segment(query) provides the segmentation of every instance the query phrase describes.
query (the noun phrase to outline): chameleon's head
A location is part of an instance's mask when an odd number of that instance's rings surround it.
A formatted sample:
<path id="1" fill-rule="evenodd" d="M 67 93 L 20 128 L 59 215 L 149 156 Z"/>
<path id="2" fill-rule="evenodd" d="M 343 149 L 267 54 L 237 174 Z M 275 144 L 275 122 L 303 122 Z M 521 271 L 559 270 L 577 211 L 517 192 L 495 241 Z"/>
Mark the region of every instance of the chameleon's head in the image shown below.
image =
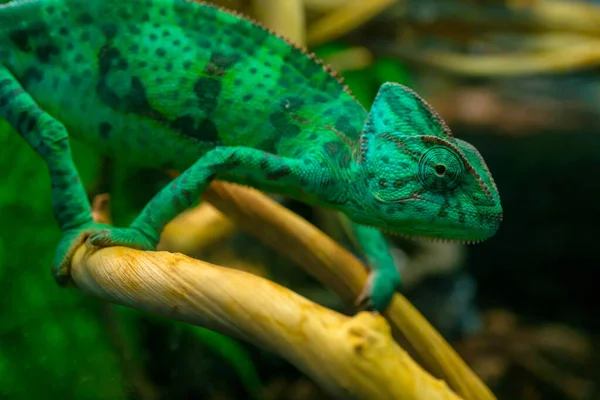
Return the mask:
<path id="1" fill-rule="evenodd" d="M 403 235 L 447 239 L 470 242 L 483 240 L 495 234 L 502 218 L 502 209 L 496 185 L 481 155 L 471 144 L 453 137 L 448 127 L 431 107 L 413 91 L 399 84 L 385 83 L 380 89 L 370 112 L 362 134 L 359 168 L 365 178 L 364 191 L 360 190 L 362 198 L 358 199 L 366 208 L 356 215 L 348 214 L 357 222 L 380 227 L 384 230 Z"/>

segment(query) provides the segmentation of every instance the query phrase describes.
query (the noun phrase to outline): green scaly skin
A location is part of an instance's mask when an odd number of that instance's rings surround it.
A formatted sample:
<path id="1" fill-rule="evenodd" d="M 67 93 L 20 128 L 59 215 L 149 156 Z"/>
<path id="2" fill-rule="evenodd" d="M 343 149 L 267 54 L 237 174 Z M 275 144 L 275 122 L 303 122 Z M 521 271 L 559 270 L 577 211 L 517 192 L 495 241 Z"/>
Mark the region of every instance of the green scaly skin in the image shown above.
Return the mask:
<path id="1" fill-rule="evenodd" d="M 307 203 L 343 211 L 355 224 L 353 228 L 372 271 L 359 302 L 363 308 L 383 310 L 401 281 L 381 232 L 369 225 L 398 234 L 465 241 L 479 241 L 494 235 L 503 215 L 496 186 L 479 152 L 467 143 L 454 137 L 438 115 L 418 96 L 408 88 L 390 82 L 382 85 L 369 113 L 356 101 L 348 89 L 319 60 L 253 22 L 215 7 L 181 0 L 29 0 L 0 5 L 0 113 L 45 160 L 51 177 L 53 209 L 63 235 L 53 265 L 54 276 L 61 284 L 67 283 L 73 250 L 87 238 L 95 247 L 120 245 L 147 250 L 154 249 L 164 226 L 200 196 L 212 179 L 218 178 L 293 197 Z M 78 137 L 106 154 L 128 158 L 141 166 L 186 170 L 153 198 L 128 228 L 107 227 L 93 222 L 89 203 L 72 160 L 67 136 Z"/>

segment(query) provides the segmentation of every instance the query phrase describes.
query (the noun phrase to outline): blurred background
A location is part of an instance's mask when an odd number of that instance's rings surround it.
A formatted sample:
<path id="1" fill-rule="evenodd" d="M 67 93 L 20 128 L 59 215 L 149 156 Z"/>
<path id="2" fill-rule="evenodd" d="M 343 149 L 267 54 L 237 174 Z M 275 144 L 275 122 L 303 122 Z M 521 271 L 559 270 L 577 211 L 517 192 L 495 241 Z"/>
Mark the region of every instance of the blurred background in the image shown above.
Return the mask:
<path id="1" fill-rule="evenodd" d="M 577 400 L 600 399 L 600 322 L 596 273 L 600 262 L 597 234 L 600 224 L 600 32 L 600 1 L 478 0 L 222 0 L 214 3 L 241 11 L 312 50 L 339 71 L 360 102 L 369 108 L 380 84 L 389 80 L 410 86 L 432 104 L 459 137 L 475 145 L 484 156 L 500 190 L 505 219 L 496 237 L 474 246 L 407 241 L 389 237 L 396 258 L 404 267 L 407 296 L 501 399 L 556 399 Z M 329 398 L 309 379 L 280 357 L 211 331 L 153 317 L 56 287 L 48 269 L 60 234 L 51 212 L 49 179 L 43 162 L 11 128 L 0 118 L 0 399 L 62 398 L 67 399 L 325 399 Z M 177 250 L 214 263 L 244 269 L 276 281 L 328 307 L 350 314 L 334 294 L 323 288 L 297 266 L 237 229 L 215 210 L 205 210 L 216 236 L 193 243 L 162 243 L 163 248 Z M 91 196 L 110 192 L 113 223 L 126 224 L 153 194 L 169 181 L 168 172 L 136 169 L 120 160 L 105 160 L 84 145 L 73 141 L 75 161 Z M 347 245 L 338 215 L 280 198 L 283 203 Z"/>

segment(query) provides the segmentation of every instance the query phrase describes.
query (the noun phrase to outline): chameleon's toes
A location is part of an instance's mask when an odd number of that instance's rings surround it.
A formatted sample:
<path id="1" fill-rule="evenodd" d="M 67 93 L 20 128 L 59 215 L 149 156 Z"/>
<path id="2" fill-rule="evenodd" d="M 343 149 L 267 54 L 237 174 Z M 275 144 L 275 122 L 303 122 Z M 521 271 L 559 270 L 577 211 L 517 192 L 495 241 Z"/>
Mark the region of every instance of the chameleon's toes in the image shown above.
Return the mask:
<path id="1" fill-rule="evenodd" d="M 64 231 L 56 250 L 52 265 L 52 274 L 57 283 L 62 286 L 67 285 L 70 281 L 70 269 L 73 256 L 78 247 L 83 244 L 92 231 L 105 226 L 106 225 L 94 223 L 75 229 Z"/>
<path id="2" fill-rule="evenodd" d="M 151 240 L 146 236 L 136 229 L 126 228 L 109 228 L 105 229 L 97 230 L 90 234 L 88 239 L 91 244 L 99 247 L 122 246 L 128 247 L 140 250 L 152 250 L 156 247 L 156 243 Z"/>
<path id="3" fill-rule="evenodd" d="M 355 303 L 356 308 L 360 311 L 375 311 L 374 307 L 373 306 L 372 299 L 369 295 L 368 292 L 363 291 L 359 297 L 357 299 Z"/>
<path id="4" fill-rule="evenodd" d="M 356 302 L 356 304 L 359 310 L 382 311 L 386 309 L 390 302 L 396 289 L 400 286 L 400 277 L 395 269 L 389 273 L 382 271 L 371 271 L 368 279 L 361 293 Z"/>

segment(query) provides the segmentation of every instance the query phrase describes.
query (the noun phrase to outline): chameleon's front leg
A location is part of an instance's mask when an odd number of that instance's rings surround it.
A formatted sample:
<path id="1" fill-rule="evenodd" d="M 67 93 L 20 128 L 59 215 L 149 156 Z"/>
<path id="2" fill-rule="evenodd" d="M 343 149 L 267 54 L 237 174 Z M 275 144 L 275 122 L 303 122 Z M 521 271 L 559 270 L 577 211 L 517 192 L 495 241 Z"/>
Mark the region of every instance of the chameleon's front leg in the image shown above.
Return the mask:
<path id="1" fill-rule="evenodd" d="M 52 189 L 51 194 L 53 210 L 62 233 L 62 237 L 57 249 L 53 263 L 53 271 L 58 271 L 57 277 L 63 277 L 68 269 L 73 252 L 84 239 L 87 232 L 102 225 L 93 222 L 91 208 L 84 188 L 72 160 L 67 131 L 63 125 L 41 109 L 10 72 L 0 64 L 0 116 L 4 117 L 9 123 L 45 161 L 49 171 Z M 59 283 L 66 282 L 59 279 Z"/>
<path id="2" fill-rule="evenodd" d="M 357 301 L 357 304 L 360 309 L 370 309 L 381 311 L 385 309 L 389 304 L 395 291 L 400 289 L 401 285 L 401 277 L 388 245 L 383 234 L 380 230 L 370 227 L 352 223 L 352 229 L 358 244 L 367 259 L 367 263 L 370 269 L 368 280 L 364 287 L 362 292 Z"/>
<path id="3" fill-rule="evenodd" d="M 243 147 L 219 147 L 206 154 L 154 196 L 128 228 L 114 228 L 92 233 L 89 237 L 91 244 L 102 247 L 120 245 L 142 249 L 151 250 L 155 248 L 165 225 L 183 211 L 193 205 L 217 174 L 225 172 L 236 174 L 250 175 L 259 180 L 280 180 L 282 184 L 295 186 L 299 184 L 302 173 L 303 164 L 296 160 L 272 155 L 259 150 Z"/>

